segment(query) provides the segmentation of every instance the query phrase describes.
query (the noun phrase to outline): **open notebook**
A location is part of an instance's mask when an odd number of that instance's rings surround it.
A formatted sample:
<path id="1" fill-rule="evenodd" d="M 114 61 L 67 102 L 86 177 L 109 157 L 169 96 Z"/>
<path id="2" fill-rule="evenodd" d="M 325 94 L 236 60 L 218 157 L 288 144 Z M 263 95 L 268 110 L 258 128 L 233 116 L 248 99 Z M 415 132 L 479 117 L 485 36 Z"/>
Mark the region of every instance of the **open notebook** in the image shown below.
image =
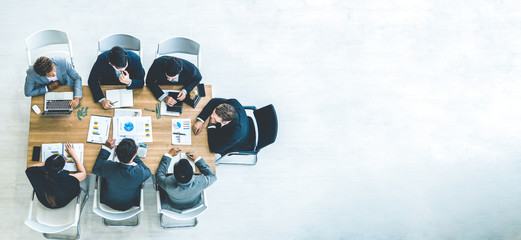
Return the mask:
<path id="1" fill-rule="evenodd" d="M 106 99 L 107 99 L 113 103 L 113 108 L 128 107 L 133 107 L 133 93 L 132 89 L 116 89 L 112 90 L 106 90 Z"/>

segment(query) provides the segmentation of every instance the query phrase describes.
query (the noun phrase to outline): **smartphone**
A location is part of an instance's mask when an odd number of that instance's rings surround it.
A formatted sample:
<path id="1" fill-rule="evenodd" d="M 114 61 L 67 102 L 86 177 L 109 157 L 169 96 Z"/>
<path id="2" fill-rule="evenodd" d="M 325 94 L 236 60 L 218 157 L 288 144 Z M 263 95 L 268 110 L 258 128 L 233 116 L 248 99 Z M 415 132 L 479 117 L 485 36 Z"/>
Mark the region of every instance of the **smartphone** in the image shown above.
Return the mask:
<path id="1" fill-rule="evenodd" d="M 201 97 L 205 97 L 206 95 L 205 91 L 204 84 L 200 84 L 198 85 L 197 85 L 200 98 Z"/>
<path id="2" fill-rule="evenodd" d="M 32 161 L 36 161 L 36 162 L 40 160 L 40 156 L 41 148 L 40 146 L 34 146 L 33 148 Z"/>

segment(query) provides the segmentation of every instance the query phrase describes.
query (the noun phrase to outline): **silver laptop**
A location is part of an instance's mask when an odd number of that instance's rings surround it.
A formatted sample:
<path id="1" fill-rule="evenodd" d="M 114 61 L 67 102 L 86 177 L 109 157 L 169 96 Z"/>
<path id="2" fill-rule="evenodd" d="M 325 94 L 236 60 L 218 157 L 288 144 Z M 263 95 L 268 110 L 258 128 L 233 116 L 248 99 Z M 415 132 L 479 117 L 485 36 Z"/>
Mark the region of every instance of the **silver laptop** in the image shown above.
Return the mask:
<path id="1" fill-rule="evenodd" d="M 73 109 L 68 103 L 73 99 L 73 92 L 49 92 L 45 94 L 44 107 L 44 111 L 41 115 L 53 116 L 57 116 L 68 115 L 72 113 Z"/>

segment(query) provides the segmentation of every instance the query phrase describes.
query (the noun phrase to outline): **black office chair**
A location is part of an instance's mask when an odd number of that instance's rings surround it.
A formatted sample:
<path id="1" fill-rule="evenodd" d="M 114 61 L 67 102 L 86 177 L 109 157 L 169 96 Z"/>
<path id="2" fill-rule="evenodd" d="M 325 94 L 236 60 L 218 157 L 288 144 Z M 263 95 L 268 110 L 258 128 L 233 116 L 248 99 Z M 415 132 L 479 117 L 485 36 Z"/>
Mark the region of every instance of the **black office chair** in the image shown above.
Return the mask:
<path id="1" fill-rule="evenodd" d="M 277 136 L 278 124 L 276 112 L 272 104 L 271 104 L 259 109 L 253 106 L 245 106 L 245 110 L 253 110 L 253 112 L 255 119 L 249 117 L 250 129 L 250 134 L 248 140 L 253 148 L 247 151 L 231 152 L 227 153 L 216 160 L 216 164 L 250 165 L 255 165 L 257 161 L 257 153 L 263 148 L 275 142 Z"/>

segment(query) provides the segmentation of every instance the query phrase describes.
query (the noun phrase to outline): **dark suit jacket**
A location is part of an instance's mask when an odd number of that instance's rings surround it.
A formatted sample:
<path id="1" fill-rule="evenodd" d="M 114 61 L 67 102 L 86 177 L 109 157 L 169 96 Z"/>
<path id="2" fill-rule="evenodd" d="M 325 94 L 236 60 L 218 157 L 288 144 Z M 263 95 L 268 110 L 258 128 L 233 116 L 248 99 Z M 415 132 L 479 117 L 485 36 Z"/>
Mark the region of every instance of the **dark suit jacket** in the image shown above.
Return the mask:
<path id="1" fill-rule="evenodd" d="M 211 115 L 213 111 L 219 104 L 224 103 L 232 105 L 236 111 L 236 115 L 234 120 L 222 127 L 221 124 L 216 124 L 216 128 L 208 128 L 208 140 L 210 151 L 218 153 L 222 155 L 229 152 L 238 151 L 244 151 L 251 150 L 252 144 L 247 141 L 249 133 L 249 121 L 243 106 L 235 99 L 213 98 L 203 109 L 197 117 L 206 120 Z"/>
<path id="2" fill-rule="evenodd" d="M 88 81 L 88 84 L 92 94 L 95 102 L 99 102 L 100 99 L 104 98 L 104 95 L 101 89 L 100 85 L 125 85 L 120 82 L 116 76 L 115 70 L 109 63 L 108 54 L 109 50 L 99 55 L 91 70 Z M 127 89 L 142 88 L 144 84 L 144 79 L 145 73 L 141 63 L 140 58 L 137 54 L 131 51 L 126 51 L 128 58 L 128 66 L 126 70 L 129 74 L 129 76 L 132 81 L 131 85 L 126 87 Z"/>
<path id="3" fill-rule="evenodd" d="M 165 63 L 168 58 L 172 58 L 169 56 L 163 56 L 155 59 L 148 72 L 146 78 L 146 85 L 152 92 L 156 98 L 161 97 L 164 93 L 158 85 L 182 85 L 189 95 L 194 87 L 198 85 L 202 78 L 201 74 L 195 65 L 188 61 L 183 59 L 180 59 L 183 65 L 182 70 L 179 75 L 178 82 L 171 82 L 167 80 L 165 73 Z"/>
<path id="4" fill-rule="evenodd" d="M 140 185 L 150 177 L 151 173 L 148 167 L 142 162 L 137 155 L 134 160 L 137 166 L 124 165 L 123 163 L 107 160 L 110 155 L 110 152 L 102 148 L 100 151 L 92 170 L 94 174 L 103 178 L 100 201 L 105 204 L 114 209 L 123 211 L 135 206 L 139 206 L 140 194 Z"/>

